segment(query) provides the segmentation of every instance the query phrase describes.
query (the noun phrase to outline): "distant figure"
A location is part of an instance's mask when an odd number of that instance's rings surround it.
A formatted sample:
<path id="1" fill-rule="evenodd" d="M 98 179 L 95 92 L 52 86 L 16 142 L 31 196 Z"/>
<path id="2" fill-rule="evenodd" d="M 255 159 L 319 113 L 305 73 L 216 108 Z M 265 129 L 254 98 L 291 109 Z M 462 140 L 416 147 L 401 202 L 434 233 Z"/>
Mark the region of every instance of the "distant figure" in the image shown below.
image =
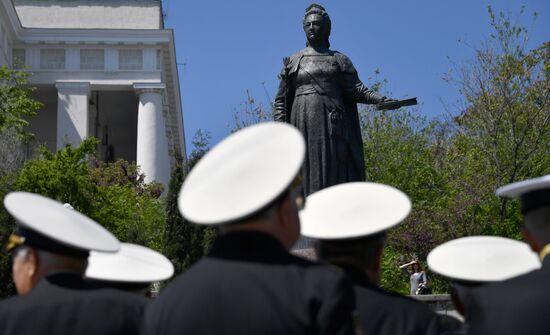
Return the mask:
<path id="1" fill-rule="evenodd" d="M 353 182 L 330 187 L 310 195 L 307 199 L 305 209 L 299 214 L 302 221 L 302 236 L 318 240 L 317 250 L 320 259 L 337 267 L 347 274 L 353 282 L 362 334 L 393 335 L 397 334 L 420 335 L 439 334 L 439 318 L 426 305 L 409 297 L 386 291 L 379 287 L 381 274 L 381 260 L 386 239 L 386 231 L 406 218 L 411 208 L 410 200 L 404 193 L 390 186 L 375 183 Z"/>
<path id="2" fill-rule="evenodd" d="M 410 281 L 410 295 L 415 295 L 430 294 L 431 292 L 428 286 L 428 281 L 427 276 L 420 263 L 417 259 L 410 262 L 405 264 L 404 264 L 399 267 L 403 272 L 409 275 Z"/>
<path id="3" fill-rule="evenodd" d="M 210 150 L 193 168 L 183 184 L 178 199 L 180 212 L 187 222 L 203 225 L 220 227 L 220 235 L 214 243 L 209 253 L 162 290 L 147 312 L 144 328 L 147 334 L 191 334 L 195 335 L 230 334 L 333 334 L 337 335 L 354 334 L 353 314 L 354 302 L 352 287 L 341 272 L 295 257 L 288 252 L 299 237 L 300 227 L 298 209 L 301 203 L 299 173 L 305 151 L 304 139 L 294 127 L 281 123 L 272 122 L 255 125 L 236 132 Z"/>
<path id="4" fill-rule="evenodd" d="M 129 243 L 121 243 L 121 247 L 119 251 L 115 253 L 97 252 L 91 252 L 90 257 L 88 259 L 89 264 L 85 276 L 87 280 L 97 285 L 104 287 L 111 287 L 138 294 L 147 297 L 151 297 L 151 284 L 171 278 L 174 273 L 174 269 L 173 265 L 168 258 L 156 251 L 143 246 Z"/>
<path id="5" fill-rule="evenodd" d="M 331 32 L 331 20 L 324 7 L 313 3 L 306 9 L 303 21 L 303 29 L 307 40 L 305 48 L 285 59 L 279 89 L 275 99 L 274 120 L 289 123 L 298 128 L 305 138 L 307 150 L 301 173 L 304 178 L 304 192 L 306 196 L 324 188 L 341 183 L 356 181 L 365 181 L 365 168 L 362 138 L 357 107 L 357 103 L 374 104 L 392 100 L 368 89 L 360 80 L 356 70 L 351 61 L 346 55 L 330 49 L 329 37 Z M 368 39 L 360 43 L 369 43 Z"/>
<path id="6" fill-rule="evenodd" d="M 500 188 L 495 192 L 498 196 L 510 198 L 519 198 L 524 221 L 523 232 L 524 238 L 534 252 L 538 254 L 542 264 L 541 269 L 532 271 L 528 273 L 502 282 L 484 286 L 472 291 L 472 320 L 469 334 L 478 335 L 486 335 L 497 334 L 501 335 L 516 334 L 542 335 L 550 333 L 550 324 L 548 320 L 550 313 L 550 255 L 550 201 L 550 175 L 510 184 Z M 507 262 L 508 258 L 502 258 L 501 262 Z"/>
<path id="7" fill-rule="evenodd" d="M 87 264 L 87 259 L 90 251 L 114 252 L 119 249 L 120 243 L 114 236 L 94 221 L 82 214 L 54 200 L 35 194 L 23 192 L 12 192 L 5 197 L 4 204 L 7 210 L 16 220 L 18 227 L 16 232 L 11 235 L 7 248 L 13 255 L 13 278 L 19 295 L 0 301 L 0 334 L 77 334 L 81 335 L 94 334 L 138 334 L 147 299 L 117 290 L 97 287 L 86 282 L 83 277 Z"/>
<path id="8" fill-rule="evenodd" d="M 540 262 L 526 243 L 506 238 L 493 236 L 473 236 L 456 239 L 442 244 L 431 251 L 427 257 L 428 264 L 433 271 L 451 280 L 451 298 L 456 309 L 465 319 L 464 325 L 458 322 L 450 323 L 450 317 L 441 319 L 446 321 L 442 329 L 442 335 L 452 335 L 466 334 L 472 317 L 474 316 L 470 306 L 470 296 L 473 289 L 491 283 L 505 280 L 540 268 Z"/>

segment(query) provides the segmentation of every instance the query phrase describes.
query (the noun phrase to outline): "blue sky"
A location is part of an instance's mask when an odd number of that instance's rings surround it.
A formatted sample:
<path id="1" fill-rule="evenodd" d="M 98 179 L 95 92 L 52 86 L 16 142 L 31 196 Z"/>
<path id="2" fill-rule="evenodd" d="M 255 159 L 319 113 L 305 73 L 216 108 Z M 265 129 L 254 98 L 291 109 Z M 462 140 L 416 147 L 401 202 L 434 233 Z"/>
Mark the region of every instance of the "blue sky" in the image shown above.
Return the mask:
<path id="1" fill-rule="evenodd" d="M 466 40 L 469 45 L 478 46 L 490 35 L 488 4 L 496 11 L 510 12 L 512 18 L 530 30 L 529 47 L 539 46 L 543 41 L 550 41 L 550 0 L 501 1 L 471 0 L 450 1 L 434 0 L 387 0 L 383 1 L 353 0 L 328 0 L 317 2 L 326 8 L 332 21 L 331 48 L 349 56 L 359 73 L 360 78 L 367 84 L 377 68 L 381 71 L 379 78 L 386 78 L 388 82 L 386 88 L 395 97 L 417 96 L 420 104 L 419 112 L 433 118 L 445 114 L 444 103 L 452 107 L 459 97 L 457 88 L 443 81 L 442 76 L 452 68 L 452 62 L 459 63 L 474 59 L 473 49 L 458 41 Z M 215 144 L 228 134 L 232 124 L 232 115 L 246 99 L 246 90 L 266 107 L 276 93 L 278 82 L 277 75 L 280 71 L 283 58 L 306 46 L 301 24 L 304 10 L 312 1 L 292 0 L 185 1 L 177 0 L 163 0 L 166 28 L 174 29 L 179 70 L 187 150 L 191 151 L 191 139 L 198 129 L 208 130 L 212 134 L 211 144 Z M 539 15 L 533 24 L 532 15 L 535 10 Z M 518 15 L 523 4 L 526 13 Z"/>

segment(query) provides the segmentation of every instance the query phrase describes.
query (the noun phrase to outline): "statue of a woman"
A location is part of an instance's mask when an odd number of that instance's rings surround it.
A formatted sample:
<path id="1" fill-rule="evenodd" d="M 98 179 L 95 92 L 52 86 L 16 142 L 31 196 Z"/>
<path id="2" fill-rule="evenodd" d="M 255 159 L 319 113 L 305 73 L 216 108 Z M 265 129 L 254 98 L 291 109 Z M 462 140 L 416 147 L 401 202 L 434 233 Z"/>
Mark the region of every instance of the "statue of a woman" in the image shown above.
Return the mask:
<path id="1" fill-rule="evenodd" d="M 340 183 L 365 180 L 365 170 L 363 148 L 357 108 L 357 103 L 374 104 L 391 100 L 367 89 L 359 79 L 356 70 L 348 57 L 336 51 L 330 50 L 329 38 L 331 27 L 330 18 L 323 7 L 313 3 L 306 10 L 303 22 L 303 28 L 307 39 L 306 48 L 285 59 L 279 89 L 275 101 L 274 120 L 290 123 L 299 129 L 305 137 L 307 148 L 306 157 L 302 171 L 304 179 L 304 192 L 306 196 L 318 190 Z"/>

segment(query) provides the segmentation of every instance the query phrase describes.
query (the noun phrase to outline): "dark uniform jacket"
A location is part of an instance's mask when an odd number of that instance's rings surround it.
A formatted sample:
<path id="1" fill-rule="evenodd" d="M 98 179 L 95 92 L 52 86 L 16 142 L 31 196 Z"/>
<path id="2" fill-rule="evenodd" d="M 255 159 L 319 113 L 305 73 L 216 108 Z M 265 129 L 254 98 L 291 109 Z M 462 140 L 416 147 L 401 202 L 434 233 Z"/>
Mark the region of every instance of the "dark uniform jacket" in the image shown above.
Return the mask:
<path id="1" fill-rule="evenodd" d="M 468 307 L 468 312 L 470 316 L 470 334 L 482 334 L 486 335 L 495 334 L 503 335 L 510 334 L 523 334 L 527 335 L 550 334 L 550 255 L 544 258 L 542 269 L 498 283 L 482 286 L 473 290 Z"/>
<path id="2" fill-rule="evenodd" d="M 428 306 L 411 298 L 394 293 L 388 292 L 370 283 L 365 273 L 355 268 L 347 266 L 340 266 L 353 281 L 356 298 L 356 303 L 359 321 L 364 334 L 391 335 L 397 335 L 404 334 L 411 335 L 416 334 L 421 335 L 439 334 L 439 319 L 437 315 L 430 310 Z"/>
<path id="3" fill-rule="evenodd" d="M 340 272 L 296 257 L 288 253 L 278 241 L 266 234 L 249 232 L 233 232 L 218 238 L 208 256 L 198 262 L 161 292 L 158 298 L 148 308 L 145 321 L 147 334 L 217 334 L 263 334 L 328 334 L 353 334 L 352 314 L 353 306 L 353 292 L 350 284 Z"/>
<path id="4" fill-rule="evenodd" d="M 47 276 L 29 293 L 9 298 L 0 302 L 0 334 L 4 335 L 19 334 L 77 334 L 82 335 L 91 334 L 138 334 L 147 299 L 129 293 L 113 289 L 97 288 L 83 281 L 80 275 L 64 273 Z"/>

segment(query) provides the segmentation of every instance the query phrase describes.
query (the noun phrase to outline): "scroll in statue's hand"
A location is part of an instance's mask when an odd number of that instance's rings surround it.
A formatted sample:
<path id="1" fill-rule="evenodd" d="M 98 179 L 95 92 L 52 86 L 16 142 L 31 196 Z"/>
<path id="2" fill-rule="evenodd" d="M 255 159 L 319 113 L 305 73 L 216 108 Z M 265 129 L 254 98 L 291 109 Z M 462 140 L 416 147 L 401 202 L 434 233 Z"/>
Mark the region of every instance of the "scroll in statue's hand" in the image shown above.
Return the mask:
<path id="1" fill-rule="evenodd" d="M 384 98 L 381 102 L 376 105 L 377 110 L 392 110 L 397 109 L 404 106 L 416 105 L 417 103 L 416 97 L 408 99 L 401 100 L 397 100 L 389 98 L 384 97 Z"/>
<path id="2" fill-rule="evenodd" d="M 380 103 L 390 102 L 394 102 L 399 100 L 397 100 L 392 98 L 386 97 L 385 98 L 385 95 Z"/>

